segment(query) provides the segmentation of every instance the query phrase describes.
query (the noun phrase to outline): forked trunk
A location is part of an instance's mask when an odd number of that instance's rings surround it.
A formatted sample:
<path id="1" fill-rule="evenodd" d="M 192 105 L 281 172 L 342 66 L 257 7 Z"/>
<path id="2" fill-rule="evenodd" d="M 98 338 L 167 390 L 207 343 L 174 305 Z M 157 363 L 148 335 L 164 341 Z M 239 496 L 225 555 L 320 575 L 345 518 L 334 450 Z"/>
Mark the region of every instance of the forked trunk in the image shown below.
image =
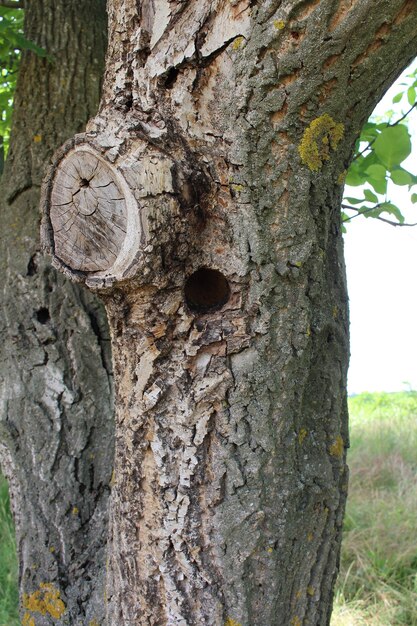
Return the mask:
<path id="1" fill-rule="evenodd" d="M 134 2 L 109 1 L 110 39 L 104 94 L 99 115 L 56 155 L 44 191 L 44 241 L 58 268 L 100 294 L 106 305 L 111 329 L 117 392 L 115 469 L 112 495 L 107 588 L 108 623 L 113 626 L 164 625 L 324 626 L 329 622 L 347 486 L 345 451 L 348 445 L 346 395 L 348 348 L 347 302 L 340 221 L 340 204 L 344 176 L 359 129 L 382 93 L 417 50 L 417 8 L 414 2 L 357 0 L 274 1 L 259 3 L 243 0 Z"/>

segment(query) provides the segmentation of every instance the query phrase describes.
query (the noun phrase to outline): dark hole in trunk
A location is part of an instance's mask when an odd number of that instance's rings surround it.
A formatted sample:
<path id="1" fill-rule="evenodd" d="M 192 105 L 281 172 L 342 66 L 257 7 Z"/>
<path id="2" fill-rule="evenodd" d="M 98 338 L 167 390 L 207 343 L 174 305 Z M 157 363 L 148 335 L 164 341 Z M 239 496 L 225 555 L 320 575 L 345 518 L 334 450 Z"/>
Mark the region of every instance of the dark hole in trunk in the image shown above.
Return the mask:
<path id="1" fill-rule="evenodd" d="M 36 318 L 40 324 L 46 324 L 50 319 L 50 314 L 48 309 L 44 307 L 43 307 L 36 311 Z"/>
<path id="2" fill-rule="evenodd" d="M 196 271 L 187 279 L 184 291 L 187 304 L 190 310 L 198 312 L 204 312 L 221 308 L 226 303 L 230 296 L 230 288 L 227 280 L 223 274 L 217 270 L 203 267 Z"/>

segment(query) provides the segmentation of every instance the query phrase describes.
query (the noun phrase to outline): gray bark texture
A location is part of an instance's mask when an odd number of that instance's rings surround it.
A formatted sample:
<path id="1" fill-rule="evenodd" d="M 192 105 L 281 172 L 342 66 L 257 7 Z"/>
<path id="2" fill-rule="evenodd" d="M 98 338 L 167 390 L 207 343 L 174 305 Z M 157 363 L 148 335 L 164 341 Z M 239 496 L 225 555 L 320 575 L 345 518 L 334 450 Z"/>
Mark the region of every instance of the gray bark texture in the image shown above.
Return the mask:
<path id="1" fill-rule="evenodd" d="M 112 375 L 109 334 L 104 309 L 96 298 L 55 271 L 40 252 L 39 229 L 39 193 L 46 166 L 54 150 L 73 133 L 81 130 L 98 109 L 106 43 L 106 4 L 101 0 L 30 0 L 25 13 L 25 35 L 46 49 L 51 59 L 40 58 L 32 52 L 23 52 L 15 102 L 11 147 L 1 182 L 1 224 L 0 242 L 1 290 L 0 332 L 0 460 L 2 469 L 9 480 L 17 536 L 23 625 L 28 626 L 61 623 L 83 625 L 104 623 L 103 601 L 106 539 L 108 522 L 108 499 L 114 450 L 114 422 L 112 404 Z M 57 620 L 65 607 L 63 621 Z"/>
<path id="2" fill-rule="evenodd" d="M 257 2 L 246 0 L 157 0 L 109 0 L 109 44 L 104 87 L 99 113 L 89 122 L 86 132 L 65 143 L 55 155 L 43 188 L 43 241 L 57 268 L 100 295 L 106 305 L 111 332 L 116 389 L 116 436 L 108 547 L 106 609 L 108 626 L 298 626 L 329 625 L 348 478 L 344 452 L 348 446 L 346 391 L 348 352 L 348 319 L 340 218 L 343 177 L 361 127 L 380 97 L 417 51 L 417 5 L 411 0 L 292 0 Z M 64 611 L 54 623 L 79 623 Z M 54 587 L 42 589 L 53 598 Z"/>

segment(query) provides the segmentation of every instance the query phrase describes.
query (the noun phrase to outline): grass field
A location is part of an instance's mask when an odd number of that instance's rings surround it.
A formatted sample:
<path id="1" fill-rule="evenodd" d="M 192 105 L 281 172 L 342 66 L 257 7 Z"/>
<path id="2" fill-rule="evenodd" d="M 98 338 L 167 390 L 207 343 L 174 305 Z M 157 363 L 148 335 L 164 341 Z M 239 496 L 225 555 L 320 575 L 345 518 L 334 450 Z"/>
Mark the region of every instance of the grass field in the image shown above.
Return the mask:
<path id="1" fill-rule="evenodd" d="M 417 392 L 361 394 L 350 399 L 351 427 L 351 445 L 349 463 L 351 471 L 350 488 L 342 550 L 342 561 L 331 626 L 417 626 Z M 18 626 L 15 546 L 5 481 L 0 476 L 0 626 Z"/>
<path id="2" fill-rule="evenodd" d="M 10 513 L 7 484 L 2 476 L 0 476 L 0 626 L 18 626 L 19 624 L 17 608 L 18 604 L 17 581 L 17 564 L 13 525 Z"/>
<path id="3" fill-rule="evenodd" d="M 337 588 L 332 626 L 417 626 L 417 392 L 361 394 L 350 399 L 351 429 L 351 447 L 349 455 L 350 477 L 349 495 L 342 548 L 342 565 Z"/>

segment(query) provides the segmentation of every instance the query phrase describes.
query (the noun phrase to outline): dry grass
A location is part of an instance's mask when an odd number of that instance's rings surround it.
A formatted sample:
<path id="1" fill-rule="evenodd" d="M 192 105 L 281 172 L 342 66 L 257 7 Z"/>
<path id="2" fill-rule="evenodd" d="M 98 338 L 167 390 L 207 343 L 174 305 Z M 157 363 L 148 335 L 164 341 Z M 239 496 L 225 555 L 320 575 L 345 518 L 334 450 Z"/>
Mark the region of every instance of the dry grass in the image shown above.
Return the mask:
<path id="1" fill-rule="evenodd" d="M 18 626 L 19 622 L 18 617 L 17 564 L 14 530 L 10 512 L 7 484 L 3 477 L 0 474 L 0 626 Z"/>
<path id="2" fill-rule="evenodd" d="M 351 471 L 350 490 L 342 549 L 342 564 L 336 595 L 332 626 L 417 626 L 417 392 L 396 394 L 363 394 L 351 399 L 351 448 L 349 460 Z"/>

